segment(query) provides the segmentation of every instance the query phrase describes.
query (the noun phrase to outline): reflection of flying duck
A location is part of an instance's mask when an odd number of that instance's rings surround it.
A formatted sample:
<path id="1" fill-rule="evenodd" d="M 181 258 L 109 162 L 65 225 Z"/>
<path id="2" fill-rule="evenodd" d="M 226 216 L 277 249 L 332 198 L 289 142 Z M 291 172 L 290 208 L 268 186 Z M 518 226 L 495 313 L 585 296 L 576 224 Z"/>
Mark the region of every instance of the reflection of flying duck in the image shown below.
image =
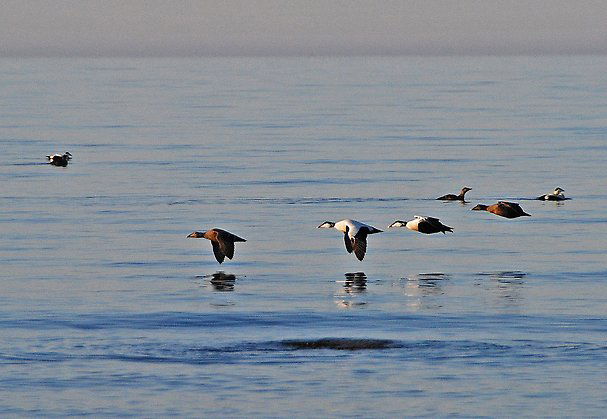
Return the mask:
<path id="1" fill-rule="evenodd" d="M 336 223 L 328 221 L 323 222 L 318 228 L 334 228 L 344 233 L 344 239 L 346 250 L 350 253 L 354 252 L 357 258 L 362 261 L 366 252 L 367 243 L 366 241 L 367 235 L 381 232 L 383 231 L 371 226 L 351 219 L 345 219 Z"/>
<path id="2" fill-rule="evenodd" d="M 72 157 L 71 153 L 70 153 L 66 151 L 64 154 L 56 154 L 48 155 L 46 156 L 49 161 L 48 163 L 52 165 L 58 166 L 65 167 L 67 166 L 69 161 Z"/>
<path id="3" fill-rule="evenodd" d="M 357 272 L 353 273 L 344 273 L 346 279 L 344 283 L 344 287 L 348 293 L 361 293 L 366 290 L 367 278 L 366 274 L 363 272 Z"/>
<path id="4" fill-rule="evenodd" d="M 437 198 L 435 199 L 438 200 L 459 201 L 464 201 L 464 197 L 467 192 L 471 190 L 471 188 L 467 187 L 463 187 L 458 195 L 452 194 L 447 194 Z"/>
<path id="5" fill-rule="evenodd" d="M 564 192 L 564 189 L 557 187 L 553 192 L 553 193 L 543 195 L 536 198 L 537 200 L 558 201 L 566 200 L 567 199 L 562 192 Z"/>
<path id="6" fill-rule="evenodd" d="M 246 242 L 246 240 L 224 230 L 214 228 L 204 232 L 200 232 L 196 231 L 187 236 L 189 238 L 205 238 L 211 241 L 215 257 L 220 264 L 223 262 L 226 256 L 230 259 L 232 259 L 234 254 L 234 242 Z"/>
<path id="7" fill-rule="evenodd" d="M 221 271 L 220 271 L 211 275 L 210 283 L 216 291 L 233 291 L 236 279 L 236 276 L 233 274 L 227 274 Z"/>
<path id="8" fill-rule="evenodd" d="M 532 216 L 529 214 L 525 213 L 523 209 L 516 203 L 501 201 L 497 202 L 499 203 L 488 206 L 482 204 L 478 204 L 470 210 L 487 211 L 496 215 L 501 216 L 507 218 L 516 218 L 522 216 Z"/>
<path id="9" fill-rule="evenodd" d="M 454 230 L 452 228 L 441 223 L 439 219 L 437 218 L 421 216 L 416 215 L 413 220 L 407 221 L 402 221 L 398 220 L 392 223 L 388 228 L 397 227 L 405 227 L 413 231 L 417 231 L 421 233 L 430 234 L 441 232 L 444 234 L 448 231 L 451 232 Z"/>

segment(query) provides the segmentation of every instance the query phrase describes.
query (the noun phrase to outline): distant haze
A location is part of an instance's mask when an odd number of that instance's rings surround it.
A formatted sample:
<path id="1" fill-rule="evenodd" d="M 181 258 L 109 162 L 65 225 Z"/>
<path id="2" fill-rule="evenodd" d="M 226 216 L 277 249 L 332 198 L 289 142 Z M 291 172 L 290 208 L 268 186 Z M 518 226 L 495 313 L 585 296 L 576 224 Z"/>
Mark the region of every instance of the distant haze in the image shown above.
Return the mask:
<path id="1" fill-rule="evenodd" d="M 97 56 L 280 55 L 314 55 L 417 54 L 421 55 L 468 54 L 607 54 L 607 1 L 554 0 L 413 0 L 407 1 L 385 0 L 307 0 L 303 1 L 253 0 L 164 1 L 154 0 L 57 0 L 53 1 L 1 0 L 0 5 L 0 56 Z"/>

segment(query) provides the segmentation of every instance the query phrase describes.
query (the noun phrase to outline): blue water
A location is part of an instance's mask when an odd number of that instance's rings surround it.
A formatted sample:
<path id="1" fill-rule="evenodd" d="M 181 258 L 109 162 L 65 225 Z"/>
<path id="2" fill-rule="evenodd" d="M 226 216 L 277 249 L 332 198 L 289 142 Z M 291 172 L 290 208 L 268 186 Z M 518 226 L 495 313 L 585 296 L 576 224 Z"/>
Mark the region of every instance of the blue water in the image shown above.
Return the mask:
<path id="1" fill-rule="evenodd" d="M 0 416 L 270 416 L 274 417 L 499 416 L 603 416 L 607 403 L 607 214 L 607 57 L 370 58 L 40 59 L 0 59 L 0 380 Z M 323 221 L 356 218 L 386 231 L 369 237 L 367 256 L 362 263 L 346 253 L 340 232 L 315 228 Z M 219 226 L 249 240 L 236 245 L 235 259 L 218 266 L 207 240 L 185 239 L 190 232 Z M 455 229 L 453 234 L 427 236 L 404 229 L 386 229 L 396 219 L 407 220 L 418 214 L 434 216 Z M 477 203 L 491 204 L 501 199 L 514 200 L 533 216 L 510 220 L 470 210 Z M 67 168 L 47 166 L 44 155 L 68 150 L 75 156 Z M 531 200 L 559 186 L 573 199 L 560 203 Z M 469 185 L 468 203 L 435 201 L 436 196 L 456 192 Z"/>

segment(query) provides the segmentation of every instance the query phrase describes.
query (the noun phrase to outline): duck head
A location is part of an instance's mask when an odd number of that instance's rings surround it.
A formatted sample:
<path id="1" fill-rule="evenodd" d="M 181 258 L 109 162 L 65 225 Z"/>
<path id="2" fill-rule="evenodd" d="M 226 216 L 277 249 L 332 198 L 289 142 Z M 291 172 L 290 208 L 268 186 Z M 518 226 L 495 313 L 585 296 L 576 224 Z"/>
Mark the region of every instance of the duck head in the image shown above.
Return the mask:
<path id="1" fill-rule="evenodd" d="M 204 236 L 205 232 L 201 232 L 195 231 L 193 232 L 186 237 L 188 238 L 204 238 Z"/>
<path id="2" fill-rule="evenodd" d="M 329 221 L 325 221 L 320 225 L 316 228 L 334 228 L 335 224 L 334 222 Z"/>
<path id="3" fill-rule="evenodd" d="M 406 227 L 407 222 L 405 221 L 397 220 L 392 223 L 392 224 L 388 226 L 388 228 L 401 227 Z"/>
<path id="4" fill-rule="evenodd" d="M 476 206 L 471 209 L 472 210 L 482 211 L 486 211 L 488 207 L 487 205 L 481 204 L 477 204 Z"/>

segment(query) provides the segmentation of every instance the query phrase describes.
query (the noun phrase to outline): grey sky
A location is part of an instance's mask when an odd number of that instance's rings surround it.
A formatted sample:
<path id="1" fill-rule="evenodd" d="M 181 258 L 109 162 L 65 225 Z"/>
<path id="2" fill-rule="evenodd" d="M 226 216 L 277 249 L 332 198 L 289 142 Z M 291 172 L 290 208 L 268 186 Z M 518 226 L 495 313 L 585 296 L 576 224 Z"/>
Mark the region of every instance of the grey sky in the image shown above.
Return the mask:
<path id="1" fill-rule="evenodd" d="M 341 54 L 498 54 L 607 53 L 607 2 L 603 0 L 411 0 L 407 1 L 385 0 L 309 0 L 303 1 L 251 0 L 164 1 L 156 0 L 0 0 L 0 56 L 15 55 L 258 55 L 291 54 L 318 55 Z"/>

